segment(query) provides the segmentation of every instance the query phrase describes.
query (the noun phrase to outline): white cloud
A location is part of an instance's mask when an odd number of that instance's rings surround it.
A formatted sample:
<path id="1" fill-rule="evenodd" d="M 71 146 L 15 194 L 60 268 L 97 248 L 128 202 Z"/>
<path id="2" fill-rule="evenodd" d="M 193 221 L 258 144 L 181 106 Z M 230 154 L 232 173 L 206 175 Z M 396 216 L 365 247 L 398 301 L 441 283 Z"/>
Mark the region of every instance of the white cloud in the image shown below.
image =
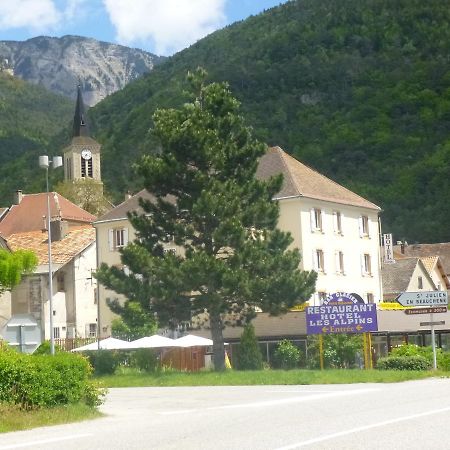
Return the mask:
<path id="1" fill-rule="evenodd" d="M 112 23 L 116 30 L 118 42 L 128 45 L 133 45 L 154 43 L 155 53 L 160 54 L 169 54 L 182 49 L 215 30 L 224 25 L 225 21 L 224 9 L 226 0 L 102 0 Z"/>
<path id="2" fill-rule="evenodd" d="M 56 26 L 60 20 L 61 16 L 52 0 L 0 0 L 0 29 L 29 28 L 36 31 L 44 30 Z"/>

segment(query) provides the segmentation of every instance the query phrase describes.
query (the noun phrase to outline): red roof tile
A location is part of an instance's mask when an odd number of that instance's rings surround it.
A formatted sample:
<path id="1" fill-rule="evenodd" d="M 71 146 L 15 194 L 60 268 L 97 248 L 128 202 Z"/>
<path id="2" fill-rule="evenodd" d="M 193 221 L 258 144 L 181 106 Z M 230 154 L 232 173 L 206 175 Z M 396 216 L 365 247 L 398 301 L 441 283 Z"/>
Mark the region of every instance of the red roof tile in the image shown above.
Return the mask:
<path id="1" fill-rule="evenodd" d="M 95 241 L 95 231 L 94 227 L 90 225 L 71 228 L 64 238 L 58 241 L 53 241 L 51 246 L 52 250 L 52 263 L 64 265 L 72 259 L 88 246 Z M 37 255 L 40 265 L 48 264 L 48 247 L 47 232 L 37 231 L 13 234 L 6 240 L 12 251 L 23 249 L 31 250 Z"/>
<path id="2" fill-rule="evenodd" d="M 44 227 L 44 219 L 47 215 L 47 193 L 39 193 L 37 194 L 24 194 L 21 202 L 17 205 L 13 205 L 0 222 L 0 235 L 7 237 L 13 234 L 25 232 L 42 230 Z M 69 225 L 79 225 L 85 223 L 92 223 L 96 217 L 89 213 L 55 192 L 50 192 L 50 211 L 51 217 L 58 217 L 69 222 Z"/>

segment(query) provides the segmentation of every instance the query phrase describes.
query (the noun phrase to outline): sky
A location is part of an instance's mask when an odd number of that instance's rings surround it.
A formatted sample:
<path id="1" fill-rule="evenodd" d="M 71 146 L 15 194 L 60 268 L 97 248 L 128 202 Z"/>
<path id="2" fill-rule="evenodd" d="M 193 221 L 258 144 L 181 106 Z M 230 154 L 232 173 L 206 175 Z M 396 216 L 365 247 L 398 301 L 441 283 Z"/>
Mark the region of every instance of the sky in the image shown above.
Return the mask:
<path id="1" fill-rule="evenodd" d="M 187 47 L 212 32 L 236 21 L 241 20 L 287 1 L 288 0 L 0 0 L 0 40 L 14 40 L 21 41 L 40 35 L 60 37 L 69 34 L 90 37 L 100 40 L 138 48 L 160 55 L 168 56 Z"/>

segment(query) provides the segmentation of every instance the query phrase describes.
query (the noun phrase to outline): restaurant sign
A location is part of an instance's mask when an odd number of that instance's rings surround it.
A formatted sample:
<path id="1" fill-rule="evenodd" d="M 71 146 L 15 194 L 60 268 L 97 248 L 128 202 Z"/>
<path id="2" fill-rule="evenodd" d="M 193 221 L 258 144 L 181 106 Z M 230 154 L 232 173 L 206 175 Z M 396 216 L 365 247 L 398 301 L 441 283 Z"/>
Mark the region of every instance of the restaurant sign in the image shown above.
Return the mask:
<path id="1" fill-rule="evenodd" d="M 313 334 L 355 333 L 360 333 L 378 330 L 376 304 L 365 304 L 359 295 L 339 292 L 328 295 L 321 306 L 308 306 L 306 310 L 307 334 Z"/>

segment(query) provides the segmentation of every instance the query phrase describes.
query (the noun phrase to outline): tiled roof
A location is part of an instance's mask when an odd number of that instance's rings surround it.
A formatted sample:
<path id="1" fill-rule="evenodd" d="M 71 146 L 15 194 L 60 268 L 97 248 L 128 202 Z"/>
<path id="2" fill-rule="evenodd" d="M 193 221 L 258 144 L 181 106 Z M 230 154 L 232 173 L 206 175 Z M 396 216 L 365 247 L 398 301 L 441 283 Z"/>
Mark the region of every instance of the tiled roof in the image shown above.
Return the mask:
<path id="1" fill-rule="evenodd" d="M 21 202 L 17 205 L 13 205 L 10 210 L 0 222 L 0 235 L 7 238 L 9 235 L 26 232 L 42 230 L 44 227 L 44 216 L 47 216 L 47 193 L 39 193 L 37 194 L 24 194 Z M 50 209 L 51 217 L 58 217 L 69 222 L 69 225 L 77 225 L 85 223 L 91 223 L 95 220 L 95 216 L 77 206 L 56 192 L 50 192 Z"/>
<path id="2" fill-rule="evenodd" d="M 155 201 L 155 196 L 149 193 L 144 189 L 139 192 L 133 196 L 123 202 L 110 211 L 98 218 L 96 222 L 100 222 L 114 220 L 127 219 L 127 213 L 132 212 L 143 213 L 142 209 L 139 205 L 139 198 L 143 197 L 142 198 L 146 200 Z"/>
<path id="3" fill-rule="evenodd" d="M 415 244 L 407 245 L 403 246 L 404 252 L 402 253 L 400 245 L 394 245 L 394 256 L 397 257 L 401 256 L 418 257 L 439 256 L 441 262 L 444 268 L 445 274 L 450 274 L 450 243 L 438 243 L 434 244 Z"/>
<path id="4" fill-rule="evenodd" d="M 89 225 L 71 228 L 65 237 L 59 241 L 53 241 L 51 246 L 52 250 L 52 262 L 63 265 L 67 263 L 93 242 L 95 242 L 95 230 L 93 226 Z M 39 260 L 39 265 L 48 264 L 48 247 L 47 232 L 37 231 L 21 233 L 11 235 L 7 240 L 9 247 L 14 251 L 21 249 L 27 249 L 35 252 Z"/>
<path id="5" fill-rule="evenodd" d="M 279 199 L 286 197 L 305 197 L 371 209 L 380 211 L 380 208 L 376 205 L 326 177 L 313 169 L 305 165 L 286 153 L 279 147 L 273 147 L 268 149 L 267 153 L 260 159 L 257 171 L 257 178 L 266 179 L 279 173 L 283 174 L 284 178 L 282 189 L 274 198 Z"/>
<path id="6" fill-rule="evenodd" d="M 385 264 L 382 269 L 381 273 L 383 286 L 383 292 L 384 294 L 405 292 L 409 284 L 414 271 L 419 262 L 419 258 L 406 258 L 398 260 L 393 264 Z"/>

